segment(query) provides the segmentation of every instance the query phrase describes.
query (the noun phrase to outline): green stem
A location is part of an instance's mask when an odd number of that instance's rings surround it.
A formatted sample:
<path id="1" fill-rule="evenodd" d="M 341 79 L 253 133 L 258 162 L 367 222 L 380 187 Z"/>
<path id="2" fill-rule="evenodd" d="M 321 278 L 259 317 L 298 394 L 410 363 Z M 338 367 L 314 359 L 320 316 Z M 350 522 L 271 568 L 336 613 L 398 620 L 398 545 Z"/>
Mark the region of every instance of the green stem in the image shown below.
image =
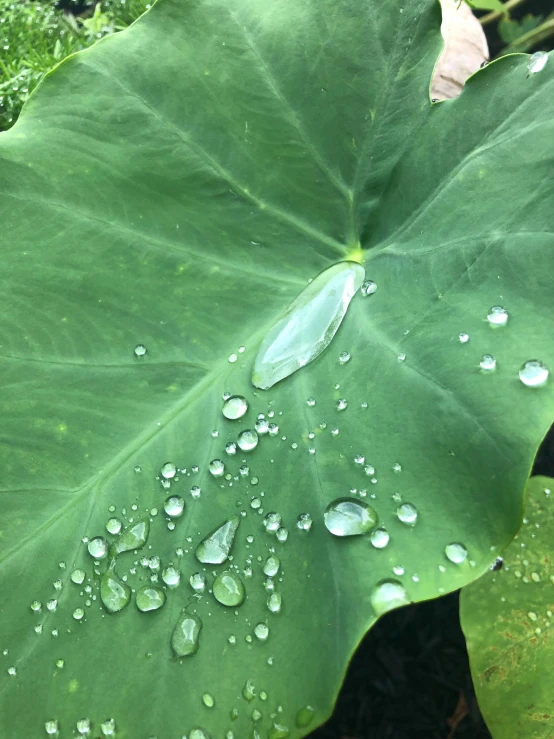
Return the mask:
<path id="1" fill-rule="evenodd" d="M 484 26 L 499 19 L 503 16 L 507 14 L 510 10 L 516 7 L 527 0 L 507 0 L 502 11 L 494 11 L 485 15 L 479 19 L 481 24 Z"/>
<path id="2" fill-rule="evenodd" d="M 516 52 L 520 47 L 527 48 L 531 48 L 553 35 L 554 35 L 554 18 L 552 18 L 522 36 L 509 45 L 503 53 L 508 52 Z"/>

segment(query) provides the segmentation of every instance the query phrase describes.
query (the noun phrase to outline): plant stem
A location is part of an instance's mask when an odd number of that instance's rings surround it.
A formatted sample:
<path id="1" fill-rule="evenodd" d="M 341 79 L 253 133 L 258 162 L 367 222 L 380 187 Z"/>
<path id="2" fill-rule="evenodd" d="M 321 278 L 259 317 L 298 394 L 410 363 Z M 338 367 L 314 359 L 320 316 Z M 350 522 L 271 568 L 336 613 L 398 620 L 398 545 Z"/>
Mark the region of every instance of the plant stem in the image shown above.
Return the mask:
<path id="1" fill-rule="evenodd" d="M 508 0 L 504 5 L 504 11 L 494 11 L 487 14 L 483 16 L 479 19 L 481 24 L 484 26 L 499 19 L 509 11 L 526 1 L 524 0 Z"/>
<path id="2" fill-rule="evenodd" d="M 525 34 L 510 44 L 506 51 L 508 52 L 517 51 L 520 47 L 531 48 L 554 34 L 554 18 L 546 21 L 534 29 Z"/>

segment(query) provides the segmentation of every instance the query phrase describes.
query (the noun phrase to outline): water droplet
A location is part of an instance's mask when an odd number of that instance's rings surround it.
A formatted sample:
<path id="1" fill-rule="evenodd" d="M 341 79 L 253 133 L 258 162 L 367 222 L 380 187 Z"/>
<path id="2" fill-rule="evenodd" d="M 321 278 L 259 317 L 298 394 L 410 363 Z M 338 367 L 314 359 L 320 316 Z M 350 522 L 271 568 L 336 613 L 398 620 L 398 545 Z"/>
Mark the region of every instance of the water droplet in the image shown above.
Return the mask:
<path id="1" fill-rule="evenodd" d="M 189 739 L 211 739 L 210 735 L 205 731 L 201 728 L 197 727 L 193 729 L 192 729 L 189 735 Z"/>
<path id="2" fill-rule="evenodd" d="M 30 607 L 33 612 L 37 613 L 41 611 L 41 604 L 38 600 L 34 600 L 31 604 Z"/>
<path id="3" fill-rule="evenodd" d="M 159 556 L 155 555 L 154 555 L 148 560 L 147 561 L 147 565 L 152 571 L 156 571 L 160 569 L 161 563 Z"/>
<path id="4" fill-rule="evenodd" d="M 270 436 L 276 436 L 279 432 L 279 426 L 275 423 L 270 423 L 268 427 L 268 432 Z"/>
<path id="5" fill-rule="evenodd" d="M 398 361 L 403 362 L 404 362 L 406 358 L 406 354 L 404 353 L 399 353 L 397 356 Z"/>
<path id="6" fill-rule="evenodd" d="M 361 292 L 362 296 L 366 297 L 375 293 L 377 289 L 377 286 L 375 282 L 371 280 L 367 280 L 363 282 L 361 288 Z"/>
<path id="7" fill-rule="evenodd" d="M 242 396 L 235 395 L 229 397 L 224 403 L 222 411 L 224 417 L 230 420 L 236 420 L 242 418 L 246 413 L 248 409 L 248 401 Z"/>
<path id="8" fill-rule="evenodd" d="M 363 465 L 365 461 L 365 457 L 363 455 L 359 454 L 354 457 L 354 463 L 359 465 Z"/>
<path id="9" fill-rule="evenodd" d="M 199 498 L 201 494 L 201 488 L 198 486 L 193 486 L 190 492 L 191 496 L 195 499 Z"/>
<path id="10" fill-rule="evenodd" d="M 496 369 L 496 359 L 492 355 L 488 354 L 483 354 L 480 361 L 480 368 L 486 371 L 491 371 Z"/>
<path id="11" fill-rule="evenodd" d="M 532 621 L 534 622 L 538 620 L 538 617 L 536 613 L 531 611 L 527 613 L 528 618 Z"/>
<path id="12" fill-rule="evenodd" d="M 121 531 L 122 523 L 119 519 L 115 518 L 110 518 L 106 524 L 106 528 L 108 532 L 113 535 L 117 535 Z"/>
<path id="13" fill-rule="evenodd" d="M 409 599 L 406 591 L 403 585 L 399 582 L 395 580 L 382 580 L 373 589 L 370 596 L 370 601 L 374 611 L 377 616 L 381 615 L 395 608 L 409 603 Z"/>
<path id="14" fill-rule="evenodd" d="M 457 564 L 461 564 L 467 557 L 468 553 L 464 545 L 460 543 L 450 543 L 445 548 L 445 553 L 447 558 L 453 563 Z"/>
<path id="15" fill-rule="evenodd" d="M 337 536 L 347 536 L 365 534 L 377 524 L 378 517 L 376 511 L 364 502 L 349 498 L 338 498 L 329 504 L 324 514 L 324 519 L 325 525 L 330 532 Z"/>
<path id="16" fill-rule="evenodd" d="M 285 739 L 290 736 L 290 730 L 285 725 L 275 722 L 270 728 L 267 735 L 268 739 Z"/>
<path id="17" fill-rule="evenodd" d="M 418 513 L 416 507 L 409 503 L 403 503 L 398 507 L 397 512 L 397 516 L 400 521 L 405 524 L 412 526 L 416 523 L 418 517 Z"/>
<path id="18" fill-rule="evenodd" d="M 549 375 L 549 370 L 543 362 L 539 360 L 529 360 L 523 364 L 519 371 L 519 376 L 522 383 L 528 387 L 539 387 L 545 384 Z"/>
<path id="19" fill-rule="evenodd" d="M 267 602 L 267 606 L 269 611 L 273 613 L 279 613 L 281 609 L 282 603 L 282 597 L 280 593 L 276 593 L 274 592 L 268 597 Z"/>
<path id="20" fill-rule="evenodd" d="M 265 418 L 261 418 L 256 421 L 255 425 L 255 429 L 258 434 L 263 435 L 269 432 L 269 422 Z"/>
<path id="21" fill-rule="evenodd" d="M 142 612 L 147 612 L 157 610 L 163 606 L 166 600 L 165 592 L 161 588 L 150 586 L 143 586 L 136 592 L 136 604 L 138 609 Z"/>
<path id="22" fill-rule="evenodd" d="M 115 719 L 111 718 L 104 721 L 101 725 L 101 729 L 102 733 L 106 736 L 114 736 L 116 728 Z"/>
<path id="23" fill-rule="evenodd" d="M 266 641 L 269 635 L 269 627 L 264 623 L 258 623 L 254 629 L 254 635 L 261 641 Z"/>
<path id="24" fill-rule="evenodd" d="M 48 610 L 48 611 L 53 612 L 56 610 L 57 606 L 57 600 L 55 599 L 51 599 L 47 601 L 46 606 Z"/>
<path id="25" fill-rule="evenodd" d="M 150 529 L 150 524 L 149 519 L 145 519 L 132 524 L 123 530 L 114 543 L 112 547 L 113 551 L 118 554 L 128 551 L 136 550 L 144 546 L 148 538 Z"/>
<path id="26" fill-rule="evenodd" d="M 248 476 L 249 472 L 250 471 L 248 466 L 245 464 L 243 464 L 239 469 L 239 474 L 243 477 L 244 477 Z"/>
<path id="27" fill-rule="evenodd" d="M 495 326 L 504 326 L 507 324 L 509 316 L 507 310 L 500 306 L 496 305 L 496 306 L 491 307 L 487 315 L 487 319 L 490 325 Z"/>
<path id="28" fill-rule="evenodd" d="M 49 720 L 45 722 L 45 729 L 47 734 L 49 735 L 53 735 L 57 734 L 59 726 L 59 724 L 57 720 Z"/>
<path id="29" fill-rule="evenodd" d="M 345 410 L 348 406 L 348 402 L 346 399 L 342 398 L 337 401 L 336 405 L 337 411 L 341 411 Z"/>
<path id="30" fill-rule="evenodd" d="M 459 342 L 463 344 L 467 343 L 469 340 L 469 334 L 463 332 L 459 334 Z"/>
<path id="31" fill-rule="evenodd" d="M 83 609 L 81 608 L 76 608 L 73 612 L 73 618 L 78 621 L 82 620 L 83 619 L 85 614 Z"/>
<path id="32" fill-rule="evenodd" d="M 230 571 L 224 571 L 218 575 L 213 585 L 213 594 L 217 601 L 223 605 L 230 607 L 235 607 L 241 605 L 245 599 L 245 590 L 243 582 L 238 575 Z"/>
<path id="33" fill-rule="evenodd" d="M 549 57 L 548 52 L 542 50 L 532 54 L 529 58 L 527 67 L 528 69 L 528 75 L 535 74 L 543 70 L 547 62 Z"/>
<path id="34" fill-rule="evenodd" d="M 144 356 L 147 352 L 147 349 L 145 345 L 141 344 L 137 344 L 135 347 L 134 352 L 135 356 L 140 357 Z"/>
<path id="35" fill-rule="evenodd" d="M 258 433 L 254 430 L 248 429 L 241 432 L 238 437 L 238 445 L 242 451 L 250 451 L 256 447 L 258 443 Z"/>
<path id="36" fill-rule="evenodd" d="M 302 513 L 298 516 L 297 523 L 297 528 L 303 531 L 310 531 L 313 523 L 311 515 L 308 513 Z"/>
<path id="37" fill-rule="evenodd" d="M 279 542 L 284 543 L 288 538 L 288 531 L 285 527 L 281 527 L 277 530 L 276 535 L 276 537 Z"/>
<path id="38" fill-rule="evenodd" d="M 162 580 L 168 587 L 173 588 L 178 586 L 180 581 L 181 574 L 179 570 L 172 565 L 168 565 L 162 572 Z"/>
<path id="39" fill-rule="evenodd" d="M 309 397 L 306 401 L 306 404 L 310 407 L 314 407 L 316 404 L 316 402 L 314 398 L 313 397 Z"/>
<path id="40" fill-rule="evenodd" d="M 341 364 L 345 364 L 349 362 L 351 358 L 351 354 L 346 351 L 344 351 L 339 354 L 339 361 Z"/>
<path id="41" fill-rule="evenodd" d="M 332 266 L 317 276 L 285 311 L 263 339 L 255 360 L 252 381 L 256 387 L 267 389 L 315 359 L 330 344 L 344 317 L 353 296 L 362 283 L 365 272 L 361 265 L 351 262 L 342 262 Z"/>
<path id="42" fill-rule="evenodd" d="M 221 564 L 227 560 L 241 519 L 236 515 L 228 520 L 200 542 L 195 553 L 197 558 L 201 563 L 208 564 Z"/>
<path id="43" fill-rule="evenodd" d="M 174 478 L 176 474 L 177 470 L 175 465 L 170 462 L 166 462 L 161 469 L 161 474 L 163 478 L 169 480 Z"/>
<path id="44" fill-rule="evenodd" d="M 281 524 L 281 517 L 279 513 L 274 512 L 270 512 L 264 517 L 263 524 L 267 532 L 272 533 L 276 532 L 279 528 Z"/>
<path id="45" fill-rule="evenodd" d="M 250 503 L 251 508 L 255 510 L 258 510 L 261 506 L 261 499 L 256 497 L 253 497 Z"/>
<path id="46" fill-rule="evenodd" d="M 177 657 L 182 657 L 194 654 L 198 651 L 199 645 L 199 637 L 203 625 L 201 620 L 198 616 L 191 614 L 184 608 L 172 633 L 171 645 L 173 650 Z"/>
<path id="47" fill-rule="evenodd" d="M 91 723 L 88 718 L 84 718 L 77 721 L 77 732 L 83 735 L 88 734 L 91 728 Z"/>
<path id="48" fill-rule="evenodd" d="M 205 589 L 206 585 L 206 580 L 205 576 L 201 573 L 195 573 L 190 577 L 189 582 L 191 586 L 195 591 L 199 593 L 203 593 Z"/>
<path id="49" fill-rule="evenodd" d="M 375 548 L 382 549 L 386 547 L 390 540 L 390 536 L 388 532 L 383 528 L 376 528 L 371 532 L 370 539 L 371 543 Z"/>
<path id="50" fill-rule="evenodd" d="M 274 577 L 278 572 L 280 568 L 280 558 L 274 555 L 270 555 L 266 560 L 264 564 L 263 569 L 264 574 L 270 577 Z"/>
<path id="51" fill-rule="evenodd" d="M 89 541 L 87 546 L 89 554 L 95 559 L 99 560 L 103 558 L 107 555 L 108 549 L 108 542 L 102 537 L 95 537 Z"/>
<path id="52" fill-rule="evenodd" d="M 58 669 L 62 669 L 64 667 L 65 663 L 65 662 L 62 658 L 56 660 L 55 664 Z"/>
<path id="53" fill-rule="evenodd" d="M 254 683 L 251 679 L 248 679 L 242 691 L 242 695 L 244 699 L 250 702 L 254 699 L 256 695 Z"/>
<path id="54" fill-rule="evenodd" d="M 208 467 L 209 471 L 213 477 L 222 477 L 225 471 L 225 467 L 224 462 L 218 459 L 214 459 L 209 463 Z"/>
<path id="55" fill-rule="evenodd" d="M 14 666 L 10 666 L 7 671 L 10 676 L 16 676 L 17 674 L 17 670 Z"/>
<path id="56" fill-rule="evenodd" d="M 209 708 L 213 708 L 215 704 L 215 700 L 213 696 L 209 693 L 204 693 L 202 696 L 202 701 L 205 706 Z"/>
<path id="57" fill-rule="evenodd" d="M 170 496 L 165 500 L 164 505 L 164 510 L 167 515 L 172 518 L 177 518 L 181 516 L 184 510 L 185 504 L 183 497 L 176 496 Z"/>
<path id="58" fill-rule="evenodd" d="M 129 586 L 120 579 L 112 568 L 107 570 L 103 575 L 100 582 L 100 597 L 104 606 L 109 613 L 115 613 L 120 611 L 130 603 L 131 594 L 131 590 Z"/>
<path id="59" fill-rule="evenodd" d="M 392 465 L 392 470 L 397 473 L 401 472 L 402 471 L 402 467 L 400 463 L 396 462 Z"/>
<path id="60" fill-rule="evenodd" d="M 296 717 L 296 724 L 298 728 L 304 728 L 309 726 L 313 721 L 315 714 L 315 710 L 312 706 L 307 705 L 298 710 Z"/>
<path id="61" fill-rule="evenodd" d="M 236 443 L 232 442 L 228 442 L 225 447 L 225 452 L 229 455 L 231 456 L 236 454 L 237 448 L 237 447 Z"/>

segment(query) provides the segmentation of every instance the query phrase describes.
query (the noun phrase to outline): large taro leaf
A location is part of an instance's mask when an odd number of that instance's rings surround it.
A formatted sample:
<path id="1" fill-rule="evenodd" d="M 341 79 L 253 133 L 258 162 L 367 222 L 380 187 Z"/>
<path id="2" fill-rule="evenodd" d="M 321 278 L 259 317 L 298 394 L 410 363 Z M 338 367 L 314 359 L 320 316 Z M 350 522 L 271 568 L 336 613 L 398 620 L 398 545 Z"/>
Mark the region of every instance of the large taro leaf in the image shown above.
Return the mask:
<path id="1" fill-rule="evenodd" d="M 552 739 L 554 735 L 553 686 L 552 662 L 554 657 L 552 634 L 554 603 L 554 509 L 554 479 L 534 476 L 528 483 L 525 516 L 521 530 L 503 554 L 503 568 L 489 573 L 462 590 L 461 607 L 462 625 L 466 636 L 475 687 L 482 713 L 495 739 Z"/>
<path id="2" fill-rule="evenodd" d="M 197 725 L 214 736 L 302 736 L 328 715 L 350 655 L 375 618 L 373 589 L 383 578 L 399 579 L 413 602 L 458 588 L 483 573 L 520 526 L 524 482 L 537 446 L 553 416 L 552 383 L 530 389 L 518 380 L 519 365 L 535 357 L 554 367 L 550 275 L 554 243 L 552 197 L 553 67 L 528 77 L 525 56 L 506 57 L 476 74 L 457 101 L 430 105 L 429 80 L 441 46 L 438 7 L 431 1 L 403 4 L 365 0 L 164 0 L 133 27 L 62 63 L 32 97 L 15 127 L 0 138 L 3 316 L 1 333 L 2 413 L 1 577 L 0 632 L 5 654 L 0 685 L 0 734 L 18 739 L 44 735 L 46 721 L 58 721 L 60 737 L 74 736 L 78 719 L 89 718 L 94 736 L 102 735 L 102 722 L 112 717 L 119 737 L 181 737 Z M 371 296 L 355 295 L 337 336 L 319 358 L 266 392 L 253 389 L 249 379 L 257 347 L 283 310 L 320 271 L 346 258 L 360 261 L 379 289 Z M 142 556 L 180 567 L 181 581 L 160 611 L 139 614 L 134 604 L 111 616 L 102 609 L 92 560 L 81 538 L 100 535 L 112 514 L 126 523 L 154 510 L 147 547 L 119 555 L 116 570 L 135 590 L 158 573 L 141 565 Z M 375 549 L 367 537 L 335 538 L 323 527 L 323 510 L 341 495 L 372 503 L 391 538 L 385 549 Z M 229 564 L 202 568 L 193 555 L 199 540 L 236 513 L 241 519 Z M 172 658 L 171 635 L 183 606 L 203 620 L 199 652 L 179 660 Z M 248 593 L 244 605 L 225 609 L 209 593 L 215 571 L 237 566 Z M 186 499 L 186 512 L 171 531 L 161 511 L 167 492 L 156 477 L 167 460 L 182 468 L 170 487 Z M 260 414 L 280 430 L 261 437 L 257 449 L 228 456 L 224 446 Z M 273 548 L 282 561 L 274 586 L 282 596 L 281 613 L 269 613 L 262 565 Z M 244 394 L 251 408 L 241 421 L 221 417 L 223 392 Z M 264 530 L 263 515 L 279 512 L 289 537 L 283 542 Z M 498 303 L 511 314 L 506 327 L 492 329 L 485 316 Z M 399 497 L 419 510 L 413 528 L 396 518 Z M 469 556 L 458 565 L 447 560 L 444 546 L 461 541 Z M 187 581 L 198 570 L 208 577 L 206 593 L 196 598 Z M 210 476 L 208 462 L 222 458 L 230 478 Z M 306 512 L 314 518 L 311 531 L 297 529 L 296 518 Z M 482 354 L 495 354 L 496 371 L 480 371 Z M 88 577 L 79 587 L 69 577 L 78 566 Z M 260 623 L 270 625 L 265 642 L 253 634 Z M 141 342 L 149 351 L 140 358 L 132 350 Z"/>

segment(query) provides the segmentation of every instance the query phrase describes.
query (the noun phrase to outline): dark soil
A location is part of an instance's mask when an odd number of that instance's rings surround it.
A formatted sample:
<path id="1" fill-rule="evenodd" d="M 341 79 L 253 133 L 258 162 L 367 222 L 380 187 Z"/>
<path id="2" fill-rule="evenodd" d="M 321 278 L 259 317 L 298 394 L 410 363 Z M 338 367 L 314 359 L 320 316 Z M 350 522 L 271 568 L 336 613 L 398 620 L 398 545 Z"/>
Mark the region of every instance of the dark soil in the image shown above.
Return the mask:
<path id="1" fill-rule="evenodd" d="M 464 638 L 460 625 L 458 608 L 459 596 L 457 592 L 436 600 L 422 603 L 392 612 L 378 622 L 363 640 L 353 658 L 336 704 L 334 714 L 328 722 L 310 735 L 310 739 L 491 739 L 479 711 L 472 684 Z M 554 425 L 541 446 L 536 458 L 533 473 L 554 476 Z"/>

